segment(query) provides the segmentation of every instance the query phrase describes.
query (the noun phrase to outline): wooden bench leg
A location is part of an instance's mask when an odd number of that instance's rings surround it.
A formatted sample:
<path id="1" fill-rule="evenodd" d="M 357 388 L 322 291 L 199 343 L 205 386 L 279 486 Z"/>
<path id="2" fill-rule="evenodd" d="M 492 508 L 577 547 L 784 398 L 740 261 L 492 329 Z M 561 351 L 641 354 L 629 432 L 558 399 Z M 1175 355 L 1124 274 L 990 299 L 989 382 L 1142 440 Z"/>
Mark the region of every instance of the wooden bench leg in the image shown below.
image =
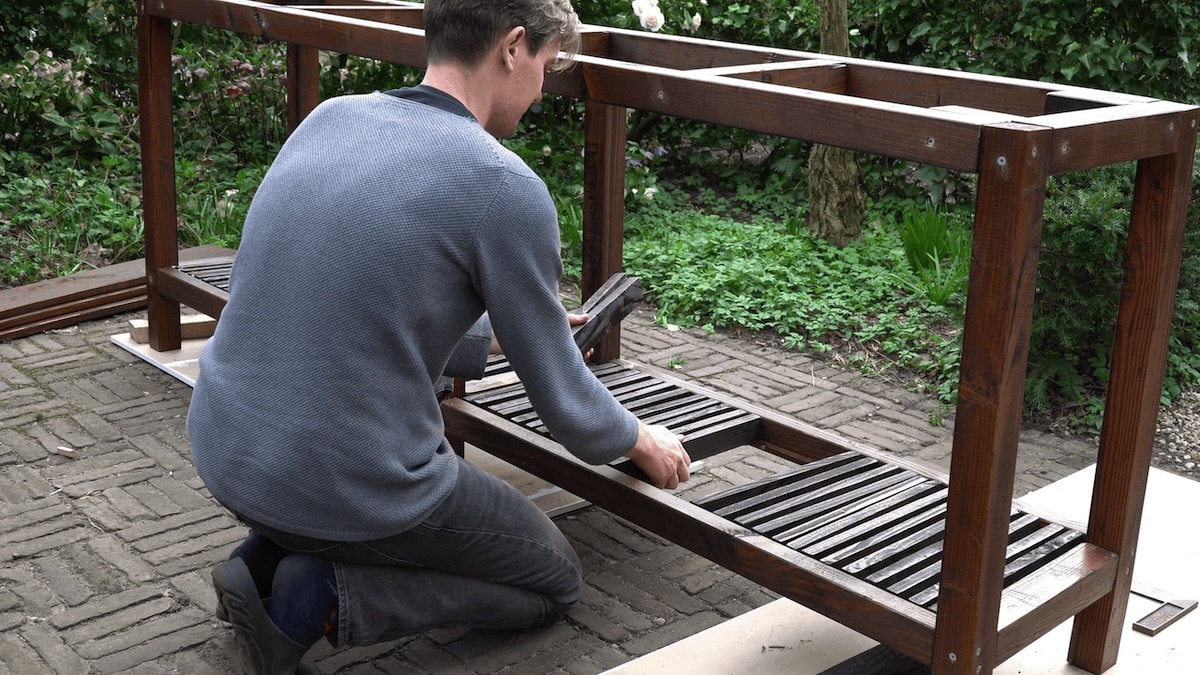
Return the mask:
<path id="1" fill-rule="evenodd" d="M 1121 555 L 1121 564 L 1113 592 L 1075 617 L 1069 653 L 1070 663 L 1097 674 L 1115 665 L 1126 616 L 1142 512 L 1147 485 L 1181 257 L 1198 121 L 1194 114 L 1178 116 L 1176 122 L 1182 137 L 1176 154 L 1139 161 L 1126 259 L 1126 280 L 1119 305 L 1109 388 L 1100 441 L 1087 535 L 1090 542 Z"/>
<path id="2" fill-rule="evenodd" d="M 1050 131 L 1019 124 L 1002 124 L 983 128 L 977 205 L 958 404 L 951 464 L 944 555 L 931 666 L 933 673 L 968 673 L 991 672 L 997 660 L 997 637 L 1008 524 L 1014 481 L 1045 190 L 1050 156 Z"/>
<path id="3" fill-rule="evenodd" d="M 180 343 L 180 303 L 163 295 L 157 281 L 158 269 L 178 264 L 177 206 L 173 128 L 171 54 L 171 20 L 142 13 L 138 19 L 139 105 L 143 190 L 143 213 L 145 237 L 148 305 L 147 312 L 150 328 L 149 341 L 152 348 L 161 351 L 179 349 Z"/>

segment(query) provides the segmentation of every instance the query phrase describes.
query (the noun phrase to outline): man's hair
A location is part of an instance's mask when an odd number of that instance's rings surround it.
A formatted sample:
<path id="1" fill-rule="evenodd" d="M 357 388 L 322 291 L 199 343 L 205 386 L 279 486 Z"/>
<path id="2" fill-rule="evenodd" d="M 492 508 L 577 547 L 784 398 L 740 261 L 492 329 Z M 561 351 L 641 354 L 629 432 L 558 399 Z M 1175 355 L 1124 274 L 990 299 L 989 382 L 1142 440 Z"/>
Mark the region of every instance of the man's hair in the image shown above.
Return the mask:
<path id="1" fill-rule="evenodd" d="M 479 65 L 494 42 L 510 29 L 522 25 L 526 31 L 525 38 L 530 49 L 535 54 L 558 39 L 560 50 L 568 56 L 555 64 L 554 70 L 569 66 L 571 57 L 578 53 L 581 43 L 579 18 L 568 0 L 425 0 L 423 15 L 426 36 L 427 58 L 430 63 L 455 62 L 471 67 Z"/>

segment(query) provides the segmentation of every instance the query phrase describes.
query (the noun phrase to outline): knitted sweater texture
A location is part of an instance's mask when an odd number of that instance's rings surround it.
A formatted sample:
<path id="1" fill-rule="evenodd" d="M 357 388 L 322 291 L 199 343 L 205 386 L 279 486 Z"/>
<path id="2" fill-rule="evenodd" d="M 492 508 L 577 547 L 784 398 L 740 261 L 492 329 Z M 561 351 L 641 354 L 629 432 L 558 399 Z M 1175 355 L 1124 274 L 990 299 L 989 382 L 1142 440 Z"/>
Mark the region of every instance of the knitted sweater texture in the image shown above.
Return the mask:
<path id="1" fill-rule="evenodd" d="M 416 525 L 454 487 L 457 463 L 446 440 L 434 386 L 441 375 L 480 377 L 493 330 L 537 411 L 559 442 L 587 463 L 608 463 L 631 449 L 637 437 L 636 423 L 586 368 L 574 344 L 558 294 L 561 265 L 557 218 L 543 181 L 470 117 L 414 101 L 378 93 L 334 98 L 318 105 L 286 142 L 253 199 L 230 280 L 230 299 L 202 355 L 188 421 L 196 468 L 212 494 L 229 509 L 279 530 L 317 538 L 348 541 L 387 537 Z"/>

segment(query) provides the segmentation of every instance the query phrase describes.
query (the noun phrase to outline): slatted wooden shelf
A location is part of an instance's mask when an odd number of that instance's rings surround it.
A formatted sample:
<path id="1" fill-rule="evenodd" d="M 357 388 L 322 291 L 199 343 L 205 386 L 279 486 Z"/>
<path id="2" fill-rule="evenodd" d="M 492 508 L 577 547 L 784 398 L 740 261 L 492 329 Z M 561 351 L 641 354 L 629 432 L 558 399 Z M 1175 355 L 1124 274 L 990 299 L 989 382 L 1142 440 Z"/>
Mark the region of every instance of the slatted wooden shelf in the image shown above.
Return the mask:
<path id="1" fill-rule="evenodd" d="M 795 469 L 687 501 L 649 486 L 625 459 L 603 467 L 585 465 L 558 444 L 531 408 L 523 389 L 502 358 L 495 358 L 475 391 L 442 403 L 448 434 L 453 442 L 479 447 L 715 561 L 791 599 L 801 602 L 917 661 L 927 662 L 936 628 L 950 491 L 945 474 L 834 437 L 786 416 L 718 394 L 645 365 L 620 360 L 592 367 L 600 380 L 630 410 L 651 420 L 672 420 L 671 428 L 690 432 L 685 444 L 694 459 L 752 447 L 799 462 Z M 1117 572 L 1118 556 L 1086 542 L 1084 533 L 1034 514 L 1011 508 L 1007 518 L 1001 610 L 997 631 L 997 653 L 1006 659 L 1061 620 L 1110 592 Z"/>
<path id="2" fill-rule="evenodd" d="M 623 406 L 648 424 L 662 424 L 685 436 L 685 447 L 694 460 L 750 442 L 758 437 L 759 416 L 698 392 L 692 391 L 620 363 L 612 362 L 593 367 L 593 372 Z M 531 404 L 520 381 L 512 384 L 465 395 L 465 400 L 542 435 L 552 437 Z M 492 361 L 490 374 L 504 372 L 505 360 L 497 359 Z"/>
<path id="3" fill-rule="evenodd" d="M 193 277 L 199 281 L 212 286 L 226 293 L 229 293 L 229 279 L 234 259 L 233 255 L 224 257 L 181 262 L 175 267 L 181 272 Z"/>
<path id="4" fill-rule="evenodd" d="M 806 464 L 786 474 L 763 479 L 698 499 L 693 503 L 826 564 L 927 609 L 936 610 L 944 540 L 948 490 L 945 483 L 855 452 L 848 452 Z M 1084 533 L 1014 509 L 1010 517 L 1004 581 L 1005 588 L 1048 565 L 1084 542 Z"/>

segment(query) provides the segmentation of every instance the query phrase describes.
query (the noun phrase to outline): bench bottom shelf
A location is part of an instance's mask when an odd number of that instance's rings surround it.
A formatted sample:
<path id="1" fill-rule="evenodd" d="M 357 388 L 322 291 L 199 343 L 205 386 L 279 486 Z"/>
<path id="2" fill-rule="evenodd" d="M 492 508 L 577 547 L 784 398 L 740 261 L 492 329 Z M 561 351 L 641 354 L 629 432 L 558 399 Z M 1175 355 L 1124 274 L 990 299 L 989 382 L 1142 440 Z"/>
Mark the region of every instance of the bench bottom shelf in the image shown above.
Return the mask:
<path id="1" fill-rule="evenodd" d="M 614 467 L 585 465 L 556 444 L 522 400 L 519 381 L 480 390 L 442 404 L 449 438 L 482 449 L 770 589 L 928 665 L 932 660 L 948 488 L 945 481 L 865 448 L 844 447 L 833 453 L 828 435 L 749 405 L 744 406 L 664 374 L 620 362 L 597 367 L 601 378 L 632 409 L 664 392 L 696 409 L 712 411 L 718 429 L 722 420 L 738 419 L 737 432 L 706 433 L 702 420 L 691 419 L 705 457 L 746 445 L 789 459 L 814 455 L 814 448 L 825 456 L 798 464 L 795 469 L 688 501 L 658 489 Z M 1116 556 L 1085 542 L 1085 533 L 1014 508 L 1011 512 L 996 652 L 1002 661 L 1112 590 L 1116 573 Z M 796 439 L 803 448 L 779 448 L 780 438 Z"/>

